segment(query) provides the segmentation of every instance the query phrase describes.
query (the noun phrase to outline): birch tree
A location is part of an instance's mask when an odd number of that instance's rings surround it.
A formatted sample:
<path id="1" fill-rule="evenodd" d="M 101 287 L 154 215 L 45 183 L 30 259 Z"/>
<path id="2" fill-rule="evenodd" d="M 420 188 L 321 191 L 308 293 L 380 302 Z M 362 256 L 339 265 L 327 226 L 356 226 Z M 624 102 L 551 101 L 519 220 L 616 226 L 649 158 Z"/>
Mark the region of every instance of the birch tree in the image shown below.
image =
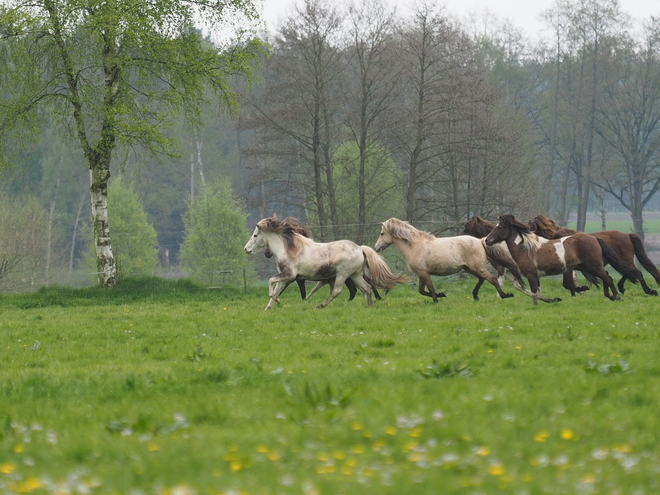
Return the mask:
<path id="1" fill-rule="evenodd" d="M 196 27 L 195 22 L 203 21 L 205 29 L 228 29 L 228 20 L 240 15 L 249 20 L 257 17 L 250 0 L 211 0 L 203 2 L 180 0 L 157 2 L 141 0 L 6 0 L 0 7 L 0 55 L 3 68 L 0 78 L 5 96 L 0 102 L 0 133 L 5 139 L 0 142 L 0 155 L 8 156 L 9 129 L 26 128 L 38 120 L 40 110 L 45 106 L 56 115 L 62 130 L 75 136 L 90 173 L 91 210 L 99 285 L 112 287 L 116 282 L 116 266 L 112 250 L 107 203 L 107 191 L 112 159 L 119 146 L 137 146 L 156 153 L 176 153 L 174 143 L 163 134 L 176 112 L 183 112 L 194 127 L 199 121 L 200 108 L 206 101 L 204 89 L 207 85 L 214 89 L 216 101 L 226 107 L 233 107 L 236 100 L 228 82 L 231 75 L 250 77 L 254 62 L 263 45 L 250 37 L 222 49 L 212 46 Z"/>

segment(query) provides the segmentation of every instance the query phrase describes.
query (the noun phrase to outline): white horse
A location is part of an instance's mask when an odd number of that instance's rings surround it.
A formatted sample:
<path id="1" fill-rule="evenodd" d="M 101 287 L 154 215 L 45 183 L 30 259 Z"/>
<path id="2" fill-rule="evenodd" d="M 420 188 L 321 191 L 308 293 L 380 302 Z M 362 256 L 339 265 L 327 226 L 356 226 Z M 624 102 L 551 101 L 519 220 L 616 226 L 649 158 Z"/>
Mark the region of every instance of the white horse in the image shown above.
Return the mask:
<path id="1" fill-rule="evenodd" d="M 368 246 L 359 246 L 351 241 L 345 240 L 326 243 L 317 243 L 299 233 L 288 224 L 281 221 L 274 216 L 258 221 L 252 236 L 245 246 L 246 253 L 250 254 L 267 245 L 276 258 L 279 274 L 269 280 L 269 295 L 271 299 L 265 309 L 271 309 L 274 302 L 279 302 L 279 296 L 286 285 L 297 278 L 320 281 L 333 280 L 329 297 L 320 304 L 318 308 L 326 307 L 341 291 L 345 281 L 350 278 L 366 297 L 368 306 L 372 306 L 371 287 L 364 279 L 365 269 L 368 269 L 373 285 L 378 288 L 389 289 L 396 283 L 406 283 L 410 281 L 408 277 L 394 274 L 380 256 Z"/>
<path id="2" fill-rule="evenodd" d="M 430 297 L 437 303 L 439 297 L 446 297 L 443 292 L 436 293 L 430 275 L 445 276 L 457 273 L 463 270 L 478 278 L 478 282 L 472 293 L 474 300 L 479 300 L 478 293 L 484 280 L 488 280 L 496 289 L 501 298 L 513 297 L 513 293 L 504 293 L 497 279 L 487 270 L 488 255 L 495 256 L 495 253 L 487 254 L 484 241 L 471 236 L 465 235 L 453 237 L 439 238 L 415 228 L 407 222 L 395 218 L 391 218 L 382 224 L 381 232 L 375 246 L 376 252 L 380 252 L 393 243 L 403 256 L 410 270 L 416 273 L 419 277 L 419 294 Z M 498 259 L 499 263 L 518 272 L 517 267 L 506 260 Z"/>

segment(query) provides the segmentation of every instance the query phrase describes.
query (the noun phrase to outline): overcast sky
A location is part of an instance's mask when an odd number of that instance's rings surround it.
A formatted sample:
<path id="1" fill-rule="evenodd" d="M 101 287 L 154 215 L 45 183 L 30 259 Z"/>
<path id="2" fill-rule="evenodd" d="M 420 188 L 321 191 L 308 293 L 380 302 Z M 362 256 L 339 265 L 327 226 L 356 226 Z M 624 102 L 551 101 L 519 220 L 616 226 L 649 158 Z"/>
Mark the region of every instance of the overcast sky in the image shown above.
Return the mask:
<path id="1" fill-rule="evenodd" d="M 531 38 L 536 38 L 545 29 L 545 25 L 539 18 L 539 14 L 553 5 L 554 0 L 447 0 L 443 2 L 439 1 L 438 5 L 444 5 L 446 10 L 449 14 L 459 18 L 464 19 L 473 14 L 477 14 L 487 10 L 501 21 L 508 20 L 518 27 Z M 622 10 L 632 16 L 634 20 L 646 19 L 652 15 L 660 16 L 660 3 L 656 0 L 618 0 Z M 267 23 L 270 31 L 274 30 L 278 20 L 291 11 L 293 5 L 303 0 L 263 0 L 263 18 Z M 413 0 L 389 0 L 394 4 L 399 5 L 398 10 L 405 9 L 405 5 L 411 5 Z"/>

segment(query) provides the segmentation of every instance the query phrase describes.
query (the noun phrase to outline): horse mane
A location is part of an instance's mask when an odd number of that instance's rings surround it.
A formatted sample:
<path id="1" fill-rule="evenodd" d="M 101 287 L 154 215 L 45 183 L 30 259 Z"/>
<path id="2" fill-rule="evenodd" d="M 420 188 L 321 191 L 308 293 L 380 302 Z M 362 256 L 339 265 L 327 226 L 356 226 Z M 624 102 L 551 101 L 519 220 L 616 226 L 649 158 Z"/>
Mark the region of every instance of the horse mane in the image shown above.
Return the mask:
<path id="1" fill-rule="evenodd" d="M 436 237 L 429 233 L 417 229 L 408 222 L 403 221 L 396 218 L 390 218 L 382 224 L 385 230 L 394 238 L 402 239 L 409 243 L 413 243 L 414 237 L 433 240 Z"/>
<path id="2" fill-rule="evenodd" d="M 495 225 L 479 216 L 475 215 L 468 220 L 465 224 L 462 234 L 471 235 L 481 238 L 485 237 L 494 229 Z"/>
<path id="3" fill-rule="evenodd" d="M 277 219 L 276 214 L 258 222 L 257 226 L 261 229 L 267 232 L 272 232 L 278 234 L 284 241 L 287 252 L 294 257 L 298 255 L 302 250 L 304 246 L 303 238 L 311 238 L 311 232 L 308 227 L 302 224 L 295 217 L 287 217 L 281 220 Z"/>
<path id="4" fill-rule="evenodd" d="M 545 215 L 538 215 L 528 222 L 529 230 L 546 239 L 556 239 L 577 233 L 577 231 L 560 226 L 553 220 Z"/>
<path id="5" fill-rule="evenodd" d="M 535 251 L 540 247 L 542 243 L 538 235 L 531 231 L 528 225 L 519 221 L 514 215 L 508 214 L 500 215 L 500 224 L 510 226 L 522 239 L 524 248 L 530 253 Z"/>

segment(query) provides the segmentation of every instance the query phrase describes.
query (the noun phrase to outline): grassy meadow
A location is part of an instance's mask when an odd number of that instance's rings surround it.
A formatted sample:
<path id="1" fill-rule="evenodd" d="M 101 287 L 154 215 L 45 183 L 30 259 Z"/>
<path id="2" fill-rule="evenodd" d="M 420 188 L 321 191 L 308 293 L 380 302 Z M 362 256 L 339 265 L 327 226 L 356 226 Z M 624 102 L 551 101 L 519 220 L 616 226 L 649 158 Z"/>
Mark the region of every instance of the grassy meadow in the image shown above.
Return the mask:
<path id="1" fill-rule="evenodd" d="M 449 296 L 436 304 L 401 285 L 369 309 L 362 299 L 348 303 L 346 290 L 326 310 L 313 309 L 328 292 L 326 288 L 304 303 L 293 286 L 284 293 L 281 305 L 266 313 L 267 288 L 207 290 L 184 281 L 128 280 L 114 290 L 47 288 L 32 294 L 0 295 L 0 493 L 265 494 L 564 494 L 652 494 L 660 492 L 660 322 L 656 314 L 660 301 L 631 285 L 622 301 L 610 302 L 596 288 L 574 299 L 554 280 L 543 280 L 544 295 L 563 297 L 561 303 L 535 305 L 519 292 L 513 299 L 499 300 L 492 286 L 483 285 L 480 302 L 471 300 L 472 278 L 450 278 L 437 283 Z"/>

